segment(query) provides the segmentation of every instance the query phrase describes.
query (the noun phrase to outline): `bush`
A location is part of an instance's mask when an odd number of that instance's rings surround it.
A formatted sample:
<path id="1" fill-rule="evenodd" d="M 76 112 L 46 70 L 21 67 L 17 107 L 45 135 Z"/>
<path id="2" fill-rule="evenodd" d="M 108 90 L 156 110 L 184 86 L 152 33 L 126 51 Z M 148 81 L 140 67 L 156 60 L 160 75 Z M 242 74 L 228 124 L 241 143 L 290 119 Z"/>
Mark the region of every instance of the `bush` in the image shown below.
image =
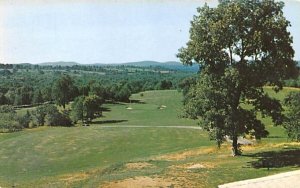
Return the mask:
<path id="1" fill-rule="evenodd" d="M 21 127 L 25 128 L 29 128 L 29 126 L 31 119 L 31 115 L 28 110 L 25 115 L 21 116 L 18 116 L 17 119 L 18 122 Z"/>
<path id="2" fill-rule="evenodd" d="M 23 128 L 16 119 L 16 113 L 12 106 L 4 105 L 5 106 L 0 106 L 0 132 L 13 132 L 21 130 Z"/>
<path id="3" fill-rule="evenodd" d="M 72 126 L 72 122 L 67 111 L 62 112 L 64 113 L 59 112 L 59 111 L 55 105 L 42 105 L 44 106 L 39 106 L 34 112 L 34 120 L 32 124 L 32 126 L 36 125 L 41 126 L 45 125 L 50 126 Z"/>
<path id="4" fill-rule="evenodd" d="M 52 111 L 47 113 L 46 118 L 46 125 L 51 126 L 64 126 L 69 127 L 73 125 L 72 121 L 68 115 L 66 111 L 65 111 L 62 113 L 59 112 L 56 107 L 56 109 Z"/>

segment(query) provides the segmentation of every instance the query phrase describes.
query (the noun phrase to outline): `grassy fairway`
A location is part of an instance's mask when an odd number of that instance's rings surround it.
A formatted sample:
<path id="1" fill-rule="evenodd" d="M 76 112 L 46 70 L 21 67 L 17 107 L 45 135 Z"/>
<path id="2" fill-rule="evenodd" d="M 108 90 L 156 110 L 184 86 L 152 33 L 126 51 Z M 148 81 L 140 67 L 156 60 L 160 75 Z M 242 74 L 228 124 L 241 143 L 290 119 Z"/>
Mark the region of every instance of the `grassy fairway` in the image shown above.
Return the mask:
<path id="1" fill-rule="evenodd" d="M 56 127 L 45 127 L 6 134 L 0 134 L 0 187 L 9 187 L 16 185 L 22 187 L 103 187 L 130 186 L 132 182 L 136 185 L 146 185 L 160 187 L 176 186 L 181 187 L 214 187 L 219 184 L 244 179 L 258 177 L 294 169 L 300 166 L 299 155 L 299 144 L 293 143 L 286 143 L 286 137 L 281 127 L 273 127 L 270 119 L 264 119 L 271 134 L 258 145 L 244 148 L 244 156 L 235 158 L 231 157 L 229 146 L 225 144 L 221 150 L 217 150 L 213 141 L 209 141 L 207 133 L 201 130 L 167 127 L 168 126 L 197 126 L 196 121 L 179 118 L 181 105 L 181 94 L 176 91 L 151 91 L 144 92 L 143 96 L 136 94 L 132 96 L 132 100 L 139 100 L 139 103 L 123 104 L 108 104 L 104 106 L 108 109 L 104 113 L 104 117 L 96 119 L 90 127 L 74 127 L 70 128 Z M 271 95 L 281 99 L 292 89 L 284 89 L 282 93 L 276 94 L 266 89 Z M 265 164 L 266 160 L 275 162 L 273 164 Z M 127 127 L 132 125 L 141 127 Z M 267 165 L 272 166 L 269 171 Z"/>
<path id="2" fill-rule="evenodd" d="M 112 112 L 104 112 L 104 118 L 99 119 L 96 123 L 105 123 L 112 122 L 116 125 L 115 121 L 119 125 L 132 125 L 155 126 L 197 126 L 197 122 L 192 120 L 188 119 L 179 118 L 182 112 L 182 96 L 180 92 L 169 90 L 163 91 L 151 91 L 143 92 L 143 97 L 139 94 L 135 94 L 130 98 L 136 101 L 128 104 L 112 104 L 104 105 Z"/>
<path id="3" fill-rule="evenodd" d="M 1 145 L 0 152 L 0 179 L 1 185 L 11 185 L 15 183 L 23 185 L 32 182 L 33 184 L 40 178 L 45 178 L 47 182 L 47 176 L 57 176 L 69 173 L 74 173 L 79 171 L 97 168 L 101 169 L 117 163 L 122 163 L 138 159 L 180 150 L 202 146 L 208 146 L 213 144 L 208 140 L 206 135 L 201 130 L 193 131 L 185 129 L 165 128 L 166 129 L 158 128 L 112 128 L 90 127 L 77 127 L 73 128 L 43 128 L 38 130 L 26 131 L 8 135 L 1 135 L 0 140 Z"/>

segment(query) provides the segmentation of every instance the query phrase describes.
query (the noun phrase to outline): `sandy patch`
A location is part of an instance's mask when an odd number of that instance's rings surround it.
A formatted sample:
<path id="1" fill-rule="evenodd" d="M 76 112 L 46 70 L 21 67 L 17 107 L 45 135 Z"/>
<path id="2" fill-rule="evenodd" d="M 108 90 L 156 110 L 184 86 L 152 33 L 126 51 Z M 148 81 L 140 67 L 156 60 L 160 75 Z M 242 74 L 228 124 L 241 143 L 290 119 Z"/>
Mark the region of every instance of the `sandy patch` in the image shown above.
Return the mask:
<path id="1" fill-rule="evenodd" d="M 263 144 L 254 146 L 242 146 L 242 150 L 245 151 L 251 151 L 256 150 L 260 148 L 280 148 L 295 147 L 300 147 L 300 143 L 298 142 L 291 142 L 289 143 L 280 143 L 276 144 L 272 143 Z"/>
<path id="2" fill-rule="evenodd" d="M 157 108 L 161 110 L 162 110 L 166 108 L 168 106 L 162 105 L 161 105 Z"/>
<path id="3" fill-rule="evenodd" d="M 130 107 L 125 108 L 128 110 L 132 110 L 134 108 Z"/>
<path id="4" fill-rule="evenodd" d="M 204 162 L 202 163 L 189 163 L 178 165 L 173 165 L 168 168 L 173 169 L 180 169 L 184 170 L 185 169 L 189 170 L 198 169 L 210 169 L 215 167 L 215 164 L 214 163 Z"/>
<path id="5" fill-rule="evenodd" d="M 212 167 L 207 164 L 203 163 L 186 163 L 188 164 L 174 165 L 170 166 L 166 172 L 165 176 L 170 178 L 176 183 L 174 187 L 193 187 L 202 188 L 207 187 L 207 170 L 202 170 L 198 171 L 198 169 L 206 168 L 210 168 Z"/>
<path id="6" fill-rule="evenodd" d="M 192 169 L 207 168 L 212 168 L 215 166 L 213 164 L 205 163 L 195 163 L 197 164 L 188 165 L 186 168 L 190 170 Z"/>
<path id="7" fill-rule="evenodd" d="M 147 168 L 152 168 L 155 166 L 151 164 L 146 162 L 138 162 L 136 163 L 128 163 L 125 165 L 126 169 L 135 170 L 137 170 Z"/>
<path id="8" fill-rule="evenodd" d="M 89 176 L 87 173 L 78 173 L 76 174 L 64 175 L 59 179 L 63 181 L 64 181 L 68 184 L 76 181 L 79 181 L 87 179 Z"/>
<path id="9" fill-rule="evenodd" d="M 214 153 L 217 152 L 217 148 L 197 148 L 199 149 L 195 149 L 182 152 L 178 153 L 163 155 L 158 157 L 157 159 L 160 160 L 168 160 L 172 161 L 183 160 L 187 158 L 199 155 L 204 154 Z"/>
<path id="10" fill-rule="evenodd" d="M 150 178 L 152 177 L 133 177 L 135 178 L 131 178 L 115 182 L 109 182 L 105 184 L 100 186 L 102 188 L 141 188 L 145 187 L 150 188 L 156 187 L 165 188 L 175 186 L 176 182 L 172 182 L 172 180 L 170 179 L 166 179 L 158 177 Z"/>

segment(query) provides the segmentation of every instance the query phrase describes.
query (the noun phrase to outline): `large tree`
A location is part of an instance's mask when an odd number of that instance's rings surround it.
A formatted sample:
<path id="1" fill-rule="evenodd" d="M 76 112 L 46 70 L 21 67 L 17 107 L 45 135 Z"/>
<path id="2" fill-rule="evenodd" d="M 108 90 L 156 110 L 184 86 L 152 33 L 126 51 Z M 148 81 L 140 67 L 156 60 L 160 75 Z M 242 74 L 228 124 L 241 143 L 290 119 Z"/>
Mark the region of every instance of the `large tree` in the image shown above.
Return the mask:
<path id="1" fill-rule="evenodd" d="M 74 102 L 72 104 L 72 109 L 71 116 L 73 121 L 76 122 L 81 119 L 82 123 L 86 120 L 89 122 L 93 119 L 95 118 L 95 114 L 98 113 L 102 114 L 101 113 L 101 105 L 103 104 L 104 100 L 100 97 L 96 95 L 92 94 L 93 95 L 86 96 L 82 96 L 75 98 Z"/>
<path id="2" fill-rule="evenodd" d="M 200 64 L 201 69 L 198 81 L 190 90 L 186 96 L 185 105 L 187 115 L 194 118 L 200 118 L 204 128 L 210 131 L 212 137 L 216 139 L 219 145 L 220 145 L 224 136 L 230 136 L 233 141 L 232 145 L 235 156 L 240 154 L 237 143 L 238 137 L 245 134 L 252 134 L 258 139 L 267 135 L 268 133 L 260 120 L 256 119 L 256 113 L 260 112 L 264 115 L 271 116 L 275 124 L 281 124 L 283 119 L 281 114 L 282 108 L 279 101 L 269 97 L 262 88 L 267 84 L 273 87 L 274 90 L 279 91 L 282 87 L 283 80 L 295 76 L 297 72 L 294 60 L 293 62 L 294 51 L 291 45 L 293 39 L 287 29 L 291 25 L 284 16 L 282 10 L 285 3 L 266 0 L 245 1 L 237 0 L 221 0 L 216 8 L 211 8 L 207 5 L 197 9 L 198 13 L 191 22 L 190 39 L 187 43 L 186 47 L 180 49 L 178 56 L 184 64 L 191 64 L 196 63 Z M 248 110 L 244 104 L 250 104 L 254 107 Z"/>
<path id="3" fill-rule="evenodd" d="M 74 99 L 78 92 L 77 89 L 74 84 L 74 80 L 68 75 L 62 75 L 54 84 L 52 93 L 53 97 L 58 105 L 63 106 L 64 109 L 65 107 L 65 105 L 69 102 Z"/>

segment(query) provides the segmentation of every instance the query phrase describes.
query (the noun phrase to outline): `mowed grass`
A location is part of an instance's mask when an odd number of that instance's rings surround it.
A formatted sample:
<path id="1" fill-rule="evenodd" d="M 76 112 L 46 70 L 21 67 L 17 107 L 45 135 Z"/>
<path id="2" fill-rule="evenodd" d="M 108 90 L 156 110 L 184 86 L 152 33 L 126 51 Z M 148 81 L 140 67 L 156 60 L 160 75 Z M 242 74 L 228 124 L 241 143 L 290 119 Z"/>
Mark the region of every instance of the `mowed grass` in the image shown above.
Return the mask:
<path id="1" fill-rule="evenodd" d="M 207 134 L 201 130 L 194 130 L 186 129 L 154 127 L 164 125 L 196 125 L 195 121 L 180 119 L 178 116 L 180 112 L 181 100 L 181 94 L 176 91 L 157 91 L 155 92 L 145 92 L 144 101 L 140 103 L 124 104 L 111 104 L 105 105 L 109 111 L 103 113 L 105 117 L 96 119 L 90 127 L 73 127 L 69 128 L 57 127 L 43 127 L 34 129 L 30 129 L 15 133 L 0 135 L 0 186 L 11 186 L 15 184 L 24 187 L 29 187 L 33 185 L 43 185 L 49 182 L 60 182 L 59 177 L 65 174 L 69 174 L 96 169 L 101 170 L 108 168 L 112 165 L 163 154 L 203 146 L 211 146 L 215 143 L 209 140 Z M 140 128 L 114 127 L 116 120 L 127 120 L 120 124 L 150 126 Z M 161 105 L 165 105 L 165 109 L 157 109 Z M 125 106 L 131 106 L 133 110 L 127 110 Z M 134 95 L 132 98 L 137 100 L 139 95 Z M 21 109 L 21 114 L 25 111 Z M 109 125 L 113 127 L 105 127 Z"/>
<path id="2" fill-rule="evenodd" d="M 282 127 L 274 127 L 268 118 L 263 119 L 271 135 L 256 146 L 244 148 L 244 156 L 235 158 L 231 157 L 230 146 L 226 144 L 219 150 L 215 147 L 215 142 L 209 140 L 207 133 L 201 130 L 156 126 L 197 126 L 197 122 L 179 118 L 182 106 L 182 95 L 176 91 L 151 91 L 143 92 L 143 96 L 136 94 L 131 97 L 136 100 L 140 102 L 116 104 L 104 104 L 107 110 L 103 113 L 104 117 L 96 119 L 90 127 L 73 127 L 69 128 L 57 127 L 44 127 L 7 134 L 0 134 L 0 187 L 10 187 L 14 185 L 22 187 L 102 187 L 112 182 L 141 177 L 159 178 L 164 181 L 171 181 L 173 186 L 182 187 L 215 187 L 219 184 L 245 179 L 258 177 L 299 168 L 300 164 L 299 157 L 299 144 L 291 143 L 286 143 L 286 136 Z M 275 94 L 270 89 L 266 88 L 269 94 L 282 100 L 291 89 L 287 88 L 280 93 Z M 126 165 L 131 163 L 146 163 L 151 165 L 150 167 L 129 169 Z M 281 165 L 274 166 L 268 170 L 264 164 L 264 159 L 269 159 Z M 188 168 L 195 164 L 201 164 L 202 168 Z M 125 127 L 131 125 L 144 127 Z"/>
<path id="3" fill-rule="evenodd" d="M 13 185 L 14 183 L 25 186 L 34 185 L 37 180 L 44 178 L 47 183 L 47 176 L 57 176 L 69 173 L 73 173 L 97 168 L 98 169 L 106 168 L 116 163 L 120 163 L 156 155 L 202 146 L 209 146 L 213 144 L 201 130 L 193 131 L 186 129 L 164 128 L 112 128 L 90 127 L 75 127 L 73 128 L 43 128 L 4 135 L 0 135 L 0 185 Z"/>
<path id="4" fill-rule="evenodd" d="M 179 118 L 182 114 L 182 93 L 172 90 L 165 90 L 161 91 L 152 91 L 142 92 L 142 94 L 133 94 L 131 98 L 131 103 L 108 104 L 104 105 L 109 111 L 102 114 L 105 116 L 95 121 L 97 123 L 112 123 L 112 125 L 127 125 L 150 126 L 197 126 L 197 121 L 192 120 L 184 118 Z"/>

